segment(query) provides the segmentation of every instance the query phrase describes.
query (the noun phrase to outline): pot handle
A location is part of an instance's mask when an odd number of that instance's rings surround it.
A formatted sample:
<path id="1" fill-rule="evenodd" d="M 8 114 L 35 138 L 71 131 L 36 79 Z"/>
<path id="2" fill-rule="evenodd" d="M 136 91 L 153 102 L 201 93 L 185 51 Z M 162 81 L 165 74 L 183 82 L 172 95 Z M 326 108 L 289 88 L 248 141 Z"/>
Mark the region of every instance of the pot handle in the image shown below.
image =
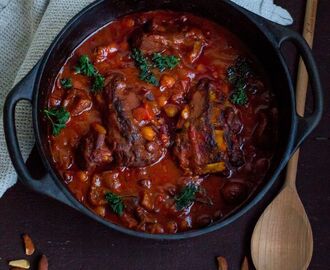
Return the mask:
<path id="1" fill-rule="evenodd" d="M 58 186 L 52 179 L 48 173 L 42 179 L 38 180 L 33 178 L 25 164 L 20 150 L 16 132 L 15 115 L 15 110 L 17 102 L 21 100 L 27 100 L 32 103 L 33 93 L 33 89 L 40 62 L 10 91 L 7 97 L 4 106 L 3 116 L 5 137 L 10 158 L 19 178 L 24 185 L 37 192 L 47 195 L 73 207 L 73 205 Z"/>
<path id="2" fill-rule="evenodd" d="M 297 114 L 297 135 L 293 147 L 292 153 L 296 151 L 309 134 L 313 131 L 319 122 L 321 118 L 323 110 L 323 92 L 320 78 L 317 66 L 313 56 L 311 49 L 305 40 L 301 35 L 296 32 L 284 27 L 275 24 L 271 24 L 271 28 L 277 39 L 278 48 L 279 50 L 285 41 L 291 41 L 296 47 L 303 60 L 307 70 L 309 78 L 313 96 L 314 104 L 314 109 L 312 113 L 308 115 L 303 117 Z"/>

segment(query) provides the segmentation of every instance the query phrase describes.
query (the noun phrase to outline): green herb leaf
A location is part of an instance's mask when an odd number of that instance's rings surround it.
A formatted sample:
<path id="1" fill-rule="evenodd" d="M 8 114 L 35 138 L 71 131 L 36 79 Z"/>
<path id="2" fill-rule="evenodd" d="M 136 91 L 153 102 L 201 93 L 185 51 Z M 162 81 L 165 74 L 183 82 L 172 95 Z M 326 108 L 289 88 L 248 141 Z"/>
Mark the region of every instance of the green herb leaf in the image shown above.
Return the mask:
<path id="1" fill-rule="evenodd" d="M 52 125 L 52 134 L 55 136 L 59 135 L 62 129 L 66 127 L 66 124 L 68 120 L 70 117 L 70 113 L 63 108 L 64 107 L 60 107 L 58 108 L 44 109 L 44 113 Z"/>
<path id="2" fill-rule="evenodd" d="M 159 85 L 159 81 L 158 80 L 152 72 L 146 73 L 142 72 L 144 73 L 140 73 L 140 79 L 147 82 L 147 83 L 157 86 Z"/>
<path id="3" fill-rule="evenodd" d="M 124 204 L 122 198 L 122 196 L 117 195 L 111 192 L 107 192 L 105 195 L 105 198 L 110 206 L 113 212 L 120 216 L 122 216 L 124 208 Z"/>
<path id="4" fill-rule="evenodd" d="M 93 92 L 97 92 L 103 89 L 104 85 L 105 78 L 101 75 L 102 74 L 97 73 L 94 78 L 93 87 L 92 85 L 92 90 Z"/>
<path id="5" fill-rule="evenodd" d="M 159 53 L 154 53 L 152 59 L 152 61 L 155 67 L 156 67 L 162 72 L 167 69 L 172 69 L 178 65 L 180 61 L 181 60 L 177 57 L 173 55 L 163 55 Z"/>
<path id="6" fill-rule="evenodd" d="M 248 83 L 248 78 L 252 71 L 251 67 L 248 62 L 247 59 L 239 57 L 236 61 L 235 65 L 228 68 L 227 71 L 227 78 L 233 88 L 233 91 L 230 97 L 230 101 L 234 104 L 239 105 L 244 105 L 248 103 L 248 97 L 246 91 L 246 90 Z"/>
<path id="7" fill-rule="evenodd" d="M 229 67 L 227 70 L 227 78 L 230 83 L 233 84 L 236 82 L 237 78 L 236 69 L 233 67 Z"/>
<path id="8" fill-rule="evenodd" d="M 139 78 L 144 81 L 153 85 L 158 86 L 159 84 L 159 82 L 155 76 L 150 70 L 150 68 L 147 59 L 139 49 L 134 48 L 132 51 L 131 57 L 135 60 L 135 63 L 138 68 L 140 71 Z"/>
<path id="9" fill-rule="evenodd" d="M 68 89 L 72 88 L 72 82 L 71 78 L 66 78 L 68 79 L 61 79 L 61 86 L 66 89 Z"/>
<path id="10" fill-rule="evenodd" d="M 198 192 L 198 187 L 192 184 L 189 184 L 181 190 L 180 194 L 174 198 L 176 205 L 177 210 L 182 210 L 186 208 L 191 205 L 194 201 L 196 197 L 196 193 Z"/>
<path id="11" fill-rule="evenodd" d="M 75 68 L 75 71 L 76 73 L 85 75 L 89 77 L 95 76 L 97 72 L 96 71 L 94 66 L 91 62 L 88 56 L 86 55 L 82 55 L 79 59 L 78 64 Z"/>
<path id="12" fill-rule="evenodd" d="M 240 105 L 244 105 L 248 103 L 248 99 L 247 94 L 245 90 L 245 86 L 242 84 L 240 84 L 235 86 L 235 91 L 231 94 L 230 99 L 233 104 Z"/>
<path id="13" fill-rule="evenodd" d="M 103 89 L 104 87 L 105 78 L 99 73 L 91 62 L 88 56 L 84 55 L 80 57 L 78 64 L 75 68 L 76 73 L 82 74 L 92 78 L 93 82 L 91 90 L 93 92 L 97 92 Z"/>

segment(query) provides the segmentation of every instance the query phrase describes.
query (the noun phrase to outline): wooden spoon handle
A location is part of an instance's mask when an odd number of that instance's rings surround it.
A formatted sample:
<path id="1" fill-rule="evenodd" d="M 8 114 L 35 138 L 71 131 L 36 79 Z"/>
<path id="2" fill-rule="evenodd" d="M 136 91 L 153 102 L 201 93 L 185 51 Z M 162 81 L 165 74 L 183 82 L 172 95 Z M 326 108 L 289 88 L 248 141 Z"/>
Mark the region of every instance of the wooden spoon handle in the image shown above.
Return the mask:
<path id="1" fill-rule="evenodd" d="M 308 85 L 308 74 L 304 62 L 300 57 L 298 68 L 297 80 L 296 91 L 296 108 L 297 112 L 300 116 L 304 115 L 305 108 L 306 96 Z M 304 25 L 303 31 L 303 35 L 308 44 L 312 49 L 313 42 L 315 25 L 317 9 L 318 0 L 308 0 L 306 6 Z M 285 183 L 294 187 L 295 187 L 299 155 L 299 148 L 292 157 L 288 163 L 287 167 Z"/>

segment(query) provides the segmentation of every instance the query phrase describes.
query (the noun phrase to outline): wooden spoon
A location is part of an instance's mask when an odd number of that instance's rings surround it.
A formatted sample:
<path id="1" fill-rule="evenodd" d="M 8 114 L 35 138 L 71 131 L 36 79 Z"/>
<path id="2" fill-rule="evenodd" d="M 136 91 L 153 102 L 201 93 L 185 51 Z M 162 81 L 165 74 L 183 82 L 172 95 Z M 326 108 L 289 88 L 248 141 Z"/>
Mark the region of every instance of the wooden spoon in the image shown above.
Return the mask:
<path id="1" fill-rule="evenodd" d="M 288 163 L 286 178 L 283 188 L 279 194 L 274 200 L 266 209 L 255 226 L 251 241 L 251 250 L 253 262 L 255 266 L 258 270 L 300 270 L 307 269 L 312 257 L 313 249 L 313 240 L 311 227 L 303 206 L 296 189 L 296 178 L 299 153 L 298 149 Z M 302 116 L 304 114 L 306 95 L 308 83 L 308 74 L 301 58 L 298 69 L 297 86 L 296 93 L 297 113 Z M 303 35 L 310 46 L 312 46 L 317 6 L 317 0 L 307 0 Z"/>

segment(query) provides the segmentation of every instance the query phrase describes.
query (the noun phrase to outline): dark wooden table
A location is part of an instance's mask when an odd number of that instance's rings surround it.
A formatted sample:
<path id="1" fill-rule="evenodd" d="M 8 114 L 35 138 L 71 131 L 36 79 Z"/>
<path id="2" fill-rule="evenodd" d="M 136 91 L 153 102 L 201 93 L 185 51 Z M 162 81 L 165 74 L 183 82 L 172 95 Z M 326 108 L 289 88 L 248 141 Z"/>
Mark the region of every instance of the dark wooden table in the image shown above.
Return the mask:
<path id="1" fill-rule="evenodd" d="M 208 270 L 217 269 L 215 257 L 220 255 L 225 256 L 230 264 L 230 270 L 237 270 L 244 255 L 249 255 L 249 245 L 252 230 L 260 214 L 275 194 L 279 187 L 275 187 L 271 193 L 260 203 L 236 222 L 223 229 L 195 239 L 174 242 L 145 240 L 127 236 L 109 229 L 72 209 L 58 202 L 33 192 L 18 183 L 6 193 L 0 201 L 0 269 L 8 269 L 7 260 L 20 258 L 24 256 L 20 235 L 24 232 L 29 233 L 34 240 L 38 249 L 35 255 L 31 258 L 34 262 L 32 269 L 37 269 L 35 262 L 42 253 L 46 254 L 50 261 L 50 269 L 57 270 L 98 270 L 105 269 L 146 270 L 150 269 L 165 270 L 181 270 L 185 269 L 198 270 Z M 330 181 L 329 177 L 330 159 L 330 110 L 329 106 L 330 62 L 330 0 L 319 0 L 319 5 L 314 46 L 314 54 L 318 63 L 325 92 L 325 112 L 321 124 L 305 143 L 302 149 L 298 177 L 298 190 L 304 204 L 312 225 L 314 236 L 314 255 L 309 269 L 316 270 L 330 270 L 330 211 L 329 207 L 330 197 Z M 295 20 L 292 28 L 301 33 L 303 23 L 305 0 L 288 1 L 284 0 L 275 1 L 289 10 Z M 288 54 L 288 60 L 294 74 L 297 61 L 293 47 L 289 45 L 285 48 Z M 32 170 L 36 170 L 41 164 L 36 153 L 32 153 L 29 164 Z"/>

